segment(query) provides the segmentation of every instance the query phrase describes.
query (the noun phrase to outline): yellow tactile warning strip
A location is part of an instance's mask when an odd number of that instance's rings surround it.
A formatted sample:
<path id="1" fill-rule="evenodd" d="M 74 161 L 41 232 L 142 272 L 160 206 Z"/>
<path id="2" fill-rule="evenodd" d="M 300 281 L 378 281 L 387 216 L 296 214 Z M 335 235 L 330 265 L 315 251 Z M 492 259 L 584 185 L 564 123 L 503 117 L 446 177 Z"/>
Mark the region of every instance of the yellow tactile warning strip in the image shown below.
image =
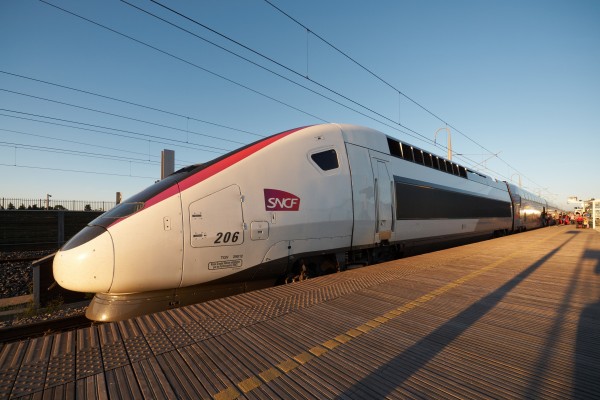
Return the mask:
<path id="1" fill-rule="evenodd" d="M 236 388 L 229 387 L 214 395 L 214 399 L 219 400 L 237 399 L 241 394 L 248 393 L 266 383 L 278 378 L 301 365 L 309 362 L 315 358 L 323 355 L 332 350 L 349 342 L 353 339 L 372 330 L 401 315 L 434 299 L 443 294 L 504 263 L 525 251 L 527 249 L 519 249 L 500 259 L 451 282 L 420 297 L 370 320 L 335 337 L 290 358 L 269 369 L 238 383 Z M 547 236 L 535 243 L 537 245 L 554 237 L 563 232 L 558 231 L 552 235 Z"/>

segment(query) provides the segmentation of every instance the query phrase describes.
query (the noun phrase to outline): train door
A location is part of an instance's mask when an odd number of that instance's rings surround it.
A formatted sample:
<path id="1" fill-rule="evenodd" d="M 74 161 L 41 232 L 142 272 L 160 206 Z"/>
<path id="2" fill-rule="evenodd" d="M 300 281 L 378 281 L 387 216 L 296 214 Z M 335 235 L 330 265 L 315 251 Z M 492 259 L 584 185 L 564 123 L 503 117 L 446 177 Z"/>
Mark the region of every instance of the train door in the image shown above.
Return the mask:
<path id="1" fill-rule="evenodd" d="M 352 247 L 372 246 L 375 232 L 375 228 L 373 222 L 375 219 L 375 204 L 374 181 L 369 150 L 363 147 L 347 143 L 346 146 L 350 168 L 352 192 L 353 210 L 353 218 Z"/>
<path id="2" fill-rule="evenodd" d="M 191 203 L 189 207 L 191 243 L 192 248 L 204 248 L 209 247 L 217 249 L 222 247 L 237 246 L 244 242 L 244 227 L 241 200 L 241 195 L 239 186 L 235 185 L 231 185 L 216 192 Z M 211 264 L 207 265 L 211 270 Z"/>
<path id="3" fill-rule="evenodd" d="M 372 159 L 372 164 L 374 176 L 376 211 L 376 219 L 375 242 L 379 242 L 390 239 L 393 227 L 392 196 L 392 182 L 389 175 L 386 162 L 376 159 Z"/>
<path id="4" fill-rule="evenodd" d="M 513 202 L 514 202 L 514 215 L 513 230 L 518 231 L 524 230 L 523 226 L 523 222 L 521 218 L 521 197 L 517 196 Z"/>
<path id="5" fill-rule="evenodd" d="M 214 279 L 219 275 L 224 276 L 238 272 L 243 269 L 245 260 L 239 246 L 243 244 L 245 239 L 241 192 L 238 185 L 233 184 L 192 201 L 188 199 L 183 201 L 188 203 L 188 223 L 186 251 L 184 257 L 184 267 L 181 286 L 186 286 L 208 280 Z"/>

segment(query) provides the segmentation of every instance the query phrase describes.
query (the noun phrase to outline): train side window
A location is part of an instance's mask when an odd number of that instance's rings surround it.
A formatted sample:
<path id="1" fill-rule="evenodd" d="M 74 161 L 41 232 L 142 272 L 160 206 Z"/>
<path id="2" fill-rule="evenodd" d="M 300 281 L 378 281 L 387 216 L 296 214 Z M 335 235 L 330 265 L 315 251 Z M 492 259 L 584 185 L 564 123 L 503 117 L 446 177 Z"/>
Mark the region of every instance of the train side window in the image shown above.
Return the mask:
<path id="1" fill-rule="evenodd" d="M 461 177 L 466 178 L 467 178 L 467 174 L 466 169 L 465 167 L 459 166 L 459 173 Z"/>
<path id="2" fill-rule="evenodd" d="M 400 143 L 388 137 L 387 139 L 390 152 L 391 155 L 397 157 L 402 158 L 402 153 L 400 145 Z"/>
<path id="3" fill-rule="evenodd" d="M 423 154 L 421 150 L 417 149 L 413 149 L 414 158 L 415 163 L 422 164 L 423 164 Z"/>
<path id="4" fill-rule="evenodd" d="M 431 153 L 423 152 L 424 160 L 424 164 L 427 166 L 431 168 L 433 168 L 432 157 Z"/>
<path id="5" fill-rule="evenodd" d="M 440 169 L 440 170 L 444 172 L 448 172 L 447 165 L 447 164 L 446 160 L 442 159 L 439 159 Z"/>
<path id="6" fill-rule="evenodd" d="M 311 158 L 323 171 L 327 171 L 335 169 L 339 167 L 337 152 L 333 149 L 328 150 L 312 154 Z"/>
<path id="7" fill-rule="evenodd" d="M 439 158 L 436 156 L 432 156 L 433 168 L 440 170 L 440 166 L 439 162 L 440 162 Z"/>
<path id="8" fill-rule="evenodd" d="M 412 150 L 412 147 L 403 143 L 401 143 L 403 158 L 404 159 L 408 161 L 414 161 Z"/>
<path id="9" fill-rule="evenodd" d="M 452 163 L 452 172 L 453 174 L 458 176 L 459 175 L 458 166 L 457 164 Z"/>

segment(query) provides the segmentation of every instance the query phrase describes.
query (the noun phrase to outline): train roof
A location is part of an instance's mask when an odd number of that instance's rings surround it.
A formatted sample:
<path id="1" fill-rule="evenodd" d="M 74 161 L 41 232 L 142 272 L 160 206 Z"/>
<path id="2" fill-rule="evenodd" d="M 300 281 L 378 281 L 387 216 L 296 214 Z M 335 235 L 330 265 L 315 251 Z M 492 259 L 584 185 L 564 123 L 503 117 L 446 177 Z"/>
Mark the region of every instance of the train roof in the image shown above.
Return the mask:
<path id="1" fill-rule="evenodd" d="M 507 182 L 510 188 L 510 190 L 513 195 L 517 195 L 521 197 L 522 198 L 540 203 L 545 204 L 547 204 L 547 201 L 543 198 L 532 193 L 516 185 Z"/>
<path id="2" fill-rule="evenodd" d="M 503 182 L 497 180 L 489 176 L 469 169 L 445 158 L 431 153 L 420 148 L 386 135 L 389 149 L 390 155 L 428 167 L 486 185 L 506 190 Z"/>

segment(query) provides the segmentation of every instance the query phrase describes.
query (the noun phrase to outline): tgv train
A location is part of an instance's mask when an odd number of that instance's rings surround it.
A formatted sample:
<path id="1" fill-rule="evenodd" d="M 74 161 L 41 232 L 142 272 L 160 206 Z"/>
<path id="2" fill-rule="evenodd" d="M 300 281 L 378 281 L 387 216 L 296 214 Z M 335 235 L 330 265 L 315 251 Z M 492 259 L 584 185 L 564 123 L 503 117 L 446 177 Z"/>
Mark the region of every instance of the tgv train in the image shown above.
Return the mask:
<path id="1" fill-rule="evenodd" d="M 183 168 L 125 201 L 93 221 L 63 246 L 54 259 L 53 270 L 56 281 L 65 289 L 96 293 L 86 312 L 87 317 L 94 320 L 112 321 L 272 285 L 276 282 L 337 271 L 356 265 L 364 265 L 397 256 L 414 246 L 467 238 L 496 235 L 540 227 L 547 205 L 545 201 L 513 185 L 498 181 L 371 129 L 352 125 L 326 124 L 289 130 L 266 138 L 206 163 Z"/>

